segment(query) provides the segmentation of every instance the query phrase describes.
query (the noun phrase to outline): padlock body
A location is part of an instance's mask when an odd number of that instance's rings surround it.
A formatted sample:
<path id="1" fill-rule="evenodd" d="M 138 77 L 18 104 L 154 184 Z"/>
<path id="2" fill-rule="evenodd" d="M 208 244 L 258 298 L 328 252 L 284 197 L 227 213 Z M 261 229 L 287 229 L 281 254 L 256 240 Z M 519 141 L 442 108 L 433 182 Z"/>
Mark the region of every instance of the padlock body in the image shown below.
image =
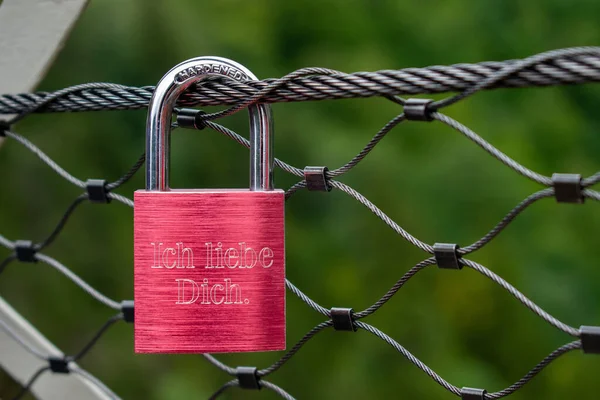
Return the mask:
<path id="1" fill-rule="evenodd" d="M 283 190 L 259 191 L 220 189 L 216 190 L 200 189 L 196 190 L 173 190 L 161 192 L 139 190 L 134 193 L 134 255 L 135 353 L 205 353 L 285 350 L 285 293 L 284 194 Z"/>

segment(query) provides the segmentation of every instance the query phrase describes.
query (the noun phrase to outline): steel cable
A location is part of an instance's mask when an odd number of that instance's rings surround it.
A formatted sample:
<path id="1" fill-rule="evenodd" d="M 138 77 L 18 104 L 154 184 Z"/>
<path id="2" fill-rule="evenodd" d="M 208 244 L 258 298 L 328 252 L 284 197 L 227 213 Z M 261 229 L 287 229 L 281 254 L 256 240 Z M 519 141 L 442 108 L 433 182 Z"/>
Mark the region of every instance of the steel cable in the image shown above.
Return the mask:
<path id="1" fill-rule="evenodd" d="M 508 87 L 529 87 L 587 83 L 600 81 L 600 50 L 596 47 L 562 49 L 521 60 L 509 60 L 498 62 L 484 62 L 473 64 L 463 64 L 371 72 L 360 72 L 349 74 L 318 68 L 306 68 L 287 75 L 287 79 L 267 79 L 262 81 L 240 82 L 229 80 L 215 80 L 198 87 L 180 98 L 178 105 L 183 107 L 221 105 L 234 105 L 258 98 L 265 103 L 372 97 L 376 96 L 415 95 L 454 92 L 462 92 L 461 97 L 454 96 L 436 103 L 435 110 L 447 106 L 480 90 Z M 0 114 L 21 114 L 35 112 L 57 112 L 138 109 L 146 107 L 154 89 L 152 86 L 132 87 L 114 84 L 95 83 L 80 85 L 50 93 L 44 92 L 29 94 L 7 94 L 0 96 Z M 307 77 L 303 76 L 305 71 L 312 73 Z"/>

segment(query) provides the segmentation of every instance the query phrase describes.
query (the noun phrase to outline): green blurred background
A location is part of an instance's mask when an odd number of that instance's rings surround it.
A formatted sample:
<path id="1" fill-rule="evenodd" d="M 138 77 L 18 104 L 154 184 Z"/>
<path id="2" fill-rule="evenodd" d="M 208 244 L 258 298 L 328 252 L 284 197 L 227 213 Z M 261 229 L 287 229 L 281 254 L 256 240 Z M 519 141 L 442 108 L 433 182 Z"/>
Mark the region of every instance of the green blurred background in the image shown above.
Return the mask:
<path id="1" fill-rule="evenodd" d="M 85 82 L 112 82 L 130 85 L 154 85 L 171 66 L 193 56 L 218 55 L 239 61 L 261 78 L 278 77 L 302 67 L 319 66 L 349 72 L 520 58 L 550 49 L 600 43 L 600 2 L 593 0 L 395 1 L 128 1 L 92 1 L 39 90 L 53 90 Z M 493 282 L 470 269 L 454 272 L 430 267 L 411 280 L 389 303 L 364 321 L 379 327 L 454 385 L 500 390 L 516 381 L 547 354 L 572 339 L 541 320 Z M 501 164 L 458 133 L 439 123 L 404 123 L 392 131 L 359 166 L 340 179 L 362 193 L 408 231 L 428 243 L 453 242 L 466 245 L 481 237 L 523 198 L 542 188 Z M 286 204 L 287 276 L 296 286 L 325 307 L 348 306 L 360 311 L 373 303 L 425 254 L 402 239 L 363 206 L 338 190 L 327 194 L 301 191 Z M 533 204 L 490 244 L 470 257 L 501 275 L 551 314 L 572 326 L 600 324 L 600 278 L 598 236 L 600 209 L 592 200 L 583 205 L 556 204 L 551 198 Z M 444 111 L 521 163 L 539 173 L 574 172 L 587 176 L 599 170 L 600 89 L 595 85 L 577 87 L 503 90 L 480 93 Z M 298 398 L 374 398 L 449 399 L 453 397 L 381 340 L 364 331 L 351 334 L 327 330 L 319 334 L 270 379 Z M 30 116 L 15 128 L 76 177 L 117 179 L 133 164 L 144 148 L 145 110 Z M 276 124 L 276 156 L 296 166 L 325 165 L 335 169 L 354 156 L 387 121 L 402 111 L 400 107 L 382 98 L 273 105 Z M 80 363 L 125 399 L 158 399 L 205 398 L 230 378 L 197 355 L 133 355 L 132 326 L 121 322 L 112 328 Z M 113 313 L 47 265 L 13 264 L 0 277 L 0 294 L 68 355 L 77 352 Z M 56 242 L 46 251 L 108 296 L 118 300 L 132 298 L 132 210 L 116 202 L 107 207 L 86 203 L 77 210 Z M 7 140 L 0 150 L 1 189 L 0 202 L 0 232 L 10 239 L 44 239 L 80 191 L 58 176 L 18 143 Z M 173 134 L 172 179 L 174 187 L 243 187 L 247 185 L 247 150 L 213 131 L 178 131 Z M 555 362 L 511 399 L 598 399 L 600 358 L 572 352 Z M 324 318 L 288 293 L 288 349 Z M 221 355 L 228 365 L 269 366 L 284 353 Z M 245 392 L 232 388 L 223 398 L 275 399 L 273 392 Z M 220 122 L 246 136 L 247 116 L 244 112 Z M 128 196 L 145 182 L 143 171 L 118 192 Z M 275 179 L 280 188 L 289 188 L 297 179 L 277 170 Z M 16 390 L 5 376 L 0 381 L 0 395 L 10 397 Z"/>

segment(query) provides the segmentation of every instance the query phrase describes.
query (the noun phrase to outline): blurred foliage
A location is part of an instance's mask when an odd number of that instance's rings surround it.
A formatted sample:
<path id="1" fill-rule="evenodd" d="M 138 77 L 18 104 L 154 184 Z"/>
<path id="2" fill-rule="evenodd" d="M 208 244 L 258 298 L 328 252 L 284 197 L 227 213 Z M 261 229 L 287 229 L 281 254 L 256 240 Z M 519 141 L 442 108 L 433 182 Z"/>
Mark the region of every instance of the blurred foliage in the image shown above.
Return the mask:
<path id="1" fill-rule="evenodd" d="M 530 2 L 513 0 L 463 1 L 331 1 L 128 1 L 92 1 L 39 90 L 51 90 L 90 81 L 140 85 L 155 84 L 170 67 L 190 57 L 215 54 L 239 61 L 260 77 L 278 77 L 302 67 L 320 66 L 349 72 L 520 58 L 550 49 L 600 43 L 600 2 L 592 0 Z M 445 271 L 430 267 L 411 280 L 387 305 L 365 320 L 386 332 L 452 384 L 498 390 L 511 384 L 554 349 L 571 340 L 523 307 L 500 287 L 472 270 Z M 341 179 L 362 193 L 408 231 L 426 242 L 472 243 L 492 228 L 509 210 L 540 186 L 518 175 L 453 130 L 438 123 L 403 123 L 389 134 L 361 164 Z M 290 280 L 323 306 L 350 306 L 357 310 L 372 304 L 425 254 L 400 238 L 364 207 L 341 192 L 325 194 L 301 191 L 286 204 L 287 273 Z M 566 205 L 547 198 L 530 207 L 490 244 L 470 257 L 496 271 L 550 313 L 572 326 L 599 324 L 600 269 L 597 264 L 600 209 L 597 204 Z M 521 163 L 539 173 L 576 172 L 587 176 L 598 170 L 600 90 L 594 85 L 576 87 L 506 90 L 480 93 L 444 111 Z M 353 335 L 326 330 L 310 341 L 295 357 L 269 379 L 299 398 L 377 398 L 448 399 L 453 397 L 381 340 L 361 330 Z M 77 177 L 117 179 L 144 151 L 144 110 L 30 116 L 15 128 Z M 353 157 L 387 121 L 402 111 L 384 98 L 273 105 L 276 122 L 276 156 L 297 166 L 318 165 L 338 166 Z M 80 363 L 125 399 L 157 399 L 206 398 L 230 377 L 195 355 L 133 355 L 132 327 L 119 322 Z M 0 278 L 0 294 L 67 354 L 77 352 L 113 312 L 95 301 L 59 273 L 44 265 L 12 264 Z M 57 241 L 47 251 L 101 291 L 115 299 L 132 298 L 132 211 L 116 202 L 108 206 L 86 204 L 78 209 Z M 16 142 L 6 141 L 0 152 L 0 170 L 4 171 L 0 207 L 0 232 L 11 239 L 43 239 L 79 192 Z M 175 187 L 242 187 L 247 185 L 247 154 L 244 148 L 209 130 L 200 132 L 178 131 L 174 133 L 172 180 Z M 510 399 L 593 399 L 598 391 L 598 359 L 575 352 L 560 358 Z M 288 349 L 323 318 L 292 295 L 288 295 Z M 282 353 L 221 355 L 227 364 L 267 366 L 278 359 Z M 221 122 L 240 133 L 247 134 L 247 117 L 241 113 Z M 224 398 L 271 399 L 271 392 L 252 393 L 233 389 Z M 119 192 L 129 196 L 144 183 L 143 171 Z M 287 188 L 297 181 L 278 170 L 277 186 Z"/>

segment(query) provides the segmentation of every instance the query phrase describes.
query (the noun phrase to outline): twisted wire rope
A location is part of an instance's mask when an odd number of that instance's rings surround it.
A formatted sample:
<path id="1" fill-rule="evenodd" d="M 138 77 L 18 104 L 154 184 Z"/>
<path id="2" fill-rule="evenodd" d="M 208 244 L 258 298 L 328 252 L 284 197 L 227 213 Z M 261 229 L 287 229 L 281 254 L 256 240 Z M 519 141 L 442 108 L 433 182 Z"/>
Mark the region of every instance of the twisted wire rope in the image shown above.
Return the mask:
<path id="1" fill-rule="evenodd" d="M 565 353 L 581 348 L 581 341 L 573 341 L 556 349 L 529 371 L 518 381 L 507 388 L 493 393 L 486 394 L 486 398 L 491 399 L 497 399 L 508 396 L 524 386 L 527 383 L 531 380 L 554 360 Z"/>
<path id="2" fill-rule="evenodd" d="M 600 82 L 600 51 L 598 47 L 580 47 L 558 50 L 521 60 L 512 60 L 463 64 L 371 72 L 359 72 L 348 74 L 319 68 L 306 68 L 299 71 L 328 72 L 332 75 L 319 75 L 289 74 L 285 84 L 278 84 L 282 79 L 272 79 L 244 82 L 215 80 L 194 88 L 179 99 L 178 106 L 194 106 L 235 105 L 265 91 L 259 101 L 267 103 L 351 98 L 380 97 L 458 92 L 466 93 L 461 97 L 436 103 L 436 109 L 447 106 L 480 90 L 503 88 L 547 86 Z M 154 90 L 153 86 L 136 87 L 98 83 L 81 85 L 50 93 L 7 94 L 0 96 L 0 114 L 24 114 L 32 112 L 57 112 L 138 109 L 146 108 Z"/>

